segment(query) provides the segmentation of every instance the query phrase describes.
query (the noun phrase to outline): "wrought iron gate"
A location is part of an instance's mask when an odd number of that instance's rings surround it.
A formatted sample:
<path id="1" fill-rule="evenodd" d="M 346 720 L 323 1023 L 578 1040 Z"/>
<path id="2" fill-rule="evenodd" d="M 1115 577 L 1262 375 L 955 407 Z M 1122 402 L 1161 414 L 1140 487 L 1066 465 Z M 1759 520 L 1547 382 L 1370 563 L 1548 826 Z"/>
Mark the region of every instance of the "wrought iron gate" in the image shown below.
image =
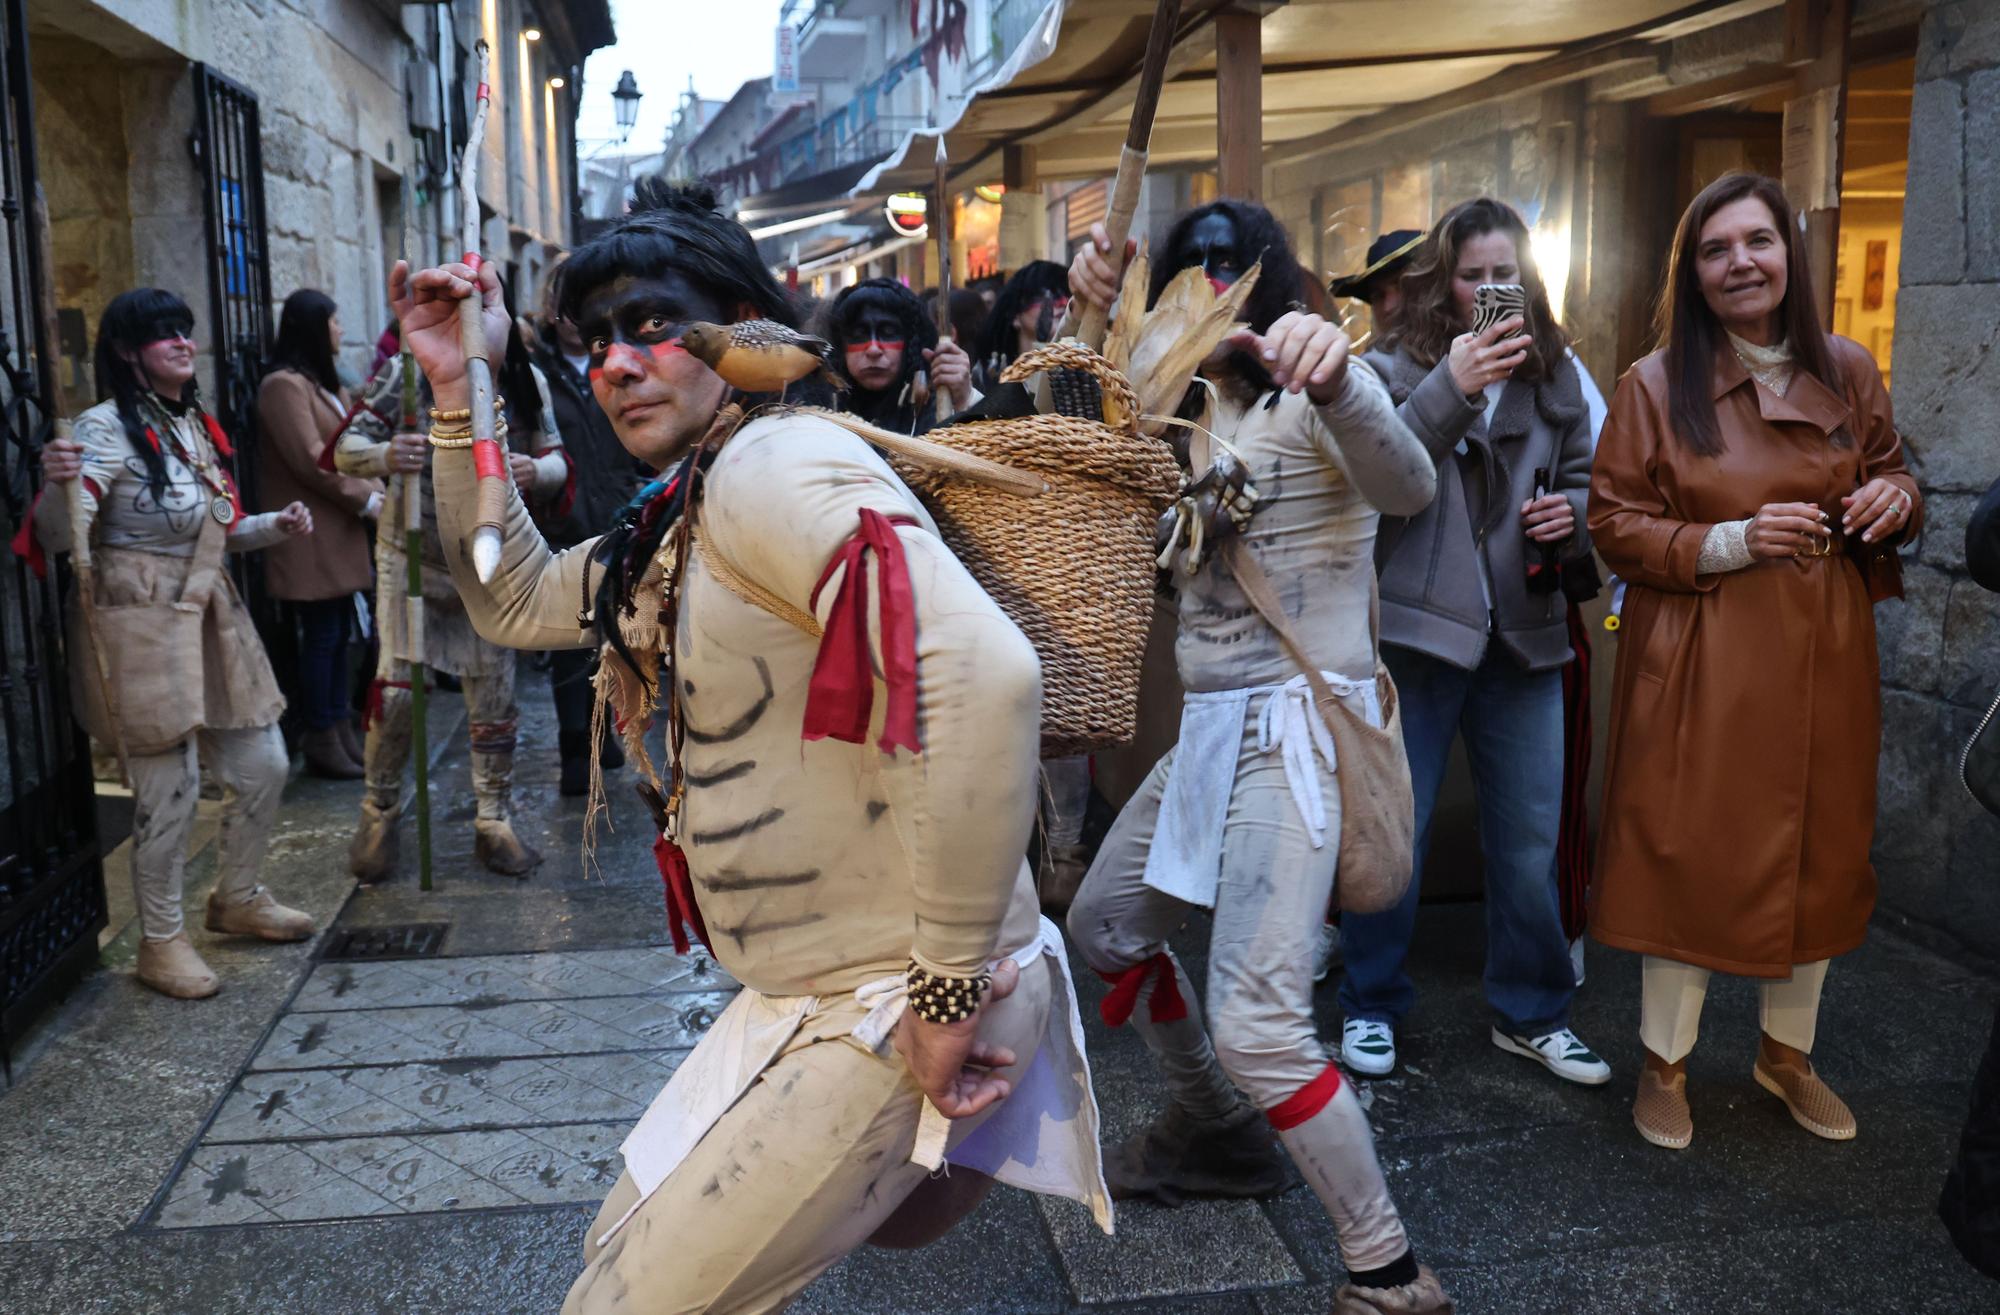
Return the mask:
<path id="1" fill-rule="evenodd" d="M 262 363 L 272 342 L 271 297 L 258 99 L 251 90 L 200 63 L 194 65 L 195 126 L 189 144 L 202 175 L 210 296 L 207 330 L 212 344 L 216 392 L 210 407 L 237 447 L 236 472 L 248 506 L 260 510 L 260 451 L 256 437 L 255 404 Z M 269 646 L 283 639 L 262 585 L 261 554 L 231 554 L 240 590 Z M 280 651 L 272 651 L 274 667 L 290 670 Z"/>
<path id="2" fill-rule="evenodd" d="M 4 547 L 0 547 L 0 799 L 0 1068 L 6 1063 L 9 1042 L 29 1017 L 97 961 L 97 933 L 108 920 L 96 828 L 88 738 L 76 727 L 69 703 L 60 601 L 69 582 L 52 562 L 46 579 Z M 56 385 L 55 344 L 46 341 L 36 310 L 41 274 L 34 256 L 29 218 L 38 187 L 25 0 L 0 0 L 6 58 L 0 70 L 0 310 L 0 498 L 10 539 L 40 490 L 39 454 L 49 429 L 43 401 Z"/>

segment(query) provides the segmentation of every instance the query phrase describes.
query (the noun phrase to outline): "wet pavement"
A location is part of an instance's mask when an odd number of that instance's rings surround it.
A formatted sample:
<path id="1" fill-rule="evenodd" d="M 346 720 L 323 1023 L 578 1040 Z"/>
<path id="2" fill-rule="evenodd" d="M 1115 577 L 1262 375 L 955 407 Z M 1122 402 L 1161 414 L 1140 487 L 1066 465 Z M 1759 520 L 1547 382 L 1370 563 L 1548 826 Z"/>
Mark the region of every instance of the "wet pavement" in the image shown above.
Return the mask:
<path id="1" fill-rule="evenodd" d="M 344 873 L 356 786 L 295 780 L 273 849 L 268 883 L 333 929 L 310 946 L 251 946 L 193 932 L 225 983 L 215 1001 L 168 1002 L 131 981 L 132 929 L 108 941 L 104 965 L 16 1053 L 16 1086 L 0 1096 L 0 1313 L 154 1315 L 554 1312 L 578 1270 L 583 1228 L 617 1171 L 622 1135 L 726 999 L 727 976 L 667 949 L 644 815 L 614 774 L 612 817 L 588 874 L 580 856 L 581 803 L 556 798 L 552 725 L 540 676 L 522 671 L 521 826 L 548 861 L 525 881 L 485 874 L 470 862 L 472 808 L 457 700 L 437 700 L 437 890 L 417 891 L 409 824 L 402 877 L 362 891 Z M 1689 1074 L 1697 1141 L 1681 1155 L 1642 1144 L 1629 1124 L 1639 972 L 1632 956 L 1593 949 L 1574 1024 L 1618 1071 L 1609 1088 L 1577 1089 L 1491 1047 L 1479 994 L 1481 907 L 1427 906 L 1412 967 L 1421 993 L 1394 1077 L 1365 1086 L 1385 1165 L 1421 1256 L 1441 1270 L 1464 1312 L 1919 1312 L 1960 1315 L 2000 1310 L 2000 1288 L 1958 1261 L 1931 1213 L 2000 983 L 1885 926 L 1829 976 L 1817 1061 L 1860 1118 L 1860 1139 L 1838 1146 L 1809 1137 L 1749 1080 L 1757 1016 L 1752 984 L 1717 979 Z M 1303 1189 L 1270 1201 L 1121 1208 L 1116 1239 L 1098 1236 L 1080 1207 L 1001 1189 L 951 1237 L 922 1253 L 862 1251 L 829 1272 L 794 1309 L 822 1315 L 1168 1312 L 1287 1315 L 1327 1312 L 1340 1270 L 1331 1228 Z M 1087 1019 L 1105 1123 L 1114 1137 L 1143 1126 L 1160 1097 L 1142 1046 Z M 442 924 L 435 957 L 384 961 L 322 958 L 342 930 Z M 1332 981 L 1319 994 L 1324 1034 L 1338 1035 Z M 190 904 L 205 896 L 212 855 L 191 871 Z M 1180 937 L 1198 974 L 1203 924 Z"/>

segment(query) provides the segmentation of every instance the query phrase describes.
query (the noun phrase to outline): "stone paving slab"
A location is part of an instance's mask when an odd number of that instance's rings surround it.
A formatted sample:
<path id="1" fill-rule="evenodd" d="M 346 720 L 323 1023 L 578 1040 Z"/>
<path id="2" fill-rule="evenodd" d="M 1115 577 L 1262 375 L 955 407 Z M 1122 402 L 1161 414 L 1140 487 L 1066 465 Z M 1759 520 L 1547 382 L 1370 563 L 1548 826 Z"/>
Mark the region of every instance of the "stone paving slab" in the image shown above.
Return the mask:
<path id="1" fill-rule="evenodd" d="M 644 950 L 602 950 L 373 962 L 328 962 L 316 966 L 292 1004 L 292 1012 L 346 1011 L 374 1007 L 466 1005 L 730 989 L 732 980 L 713 960 L 699 953 L 684 958 L 667 947 Z"/>
<path id="2" fill-rule="evenodd" d="M 364 1137 L 314 1141 L 202 1145 L 191 1157 L 156 1219 L 161 1228 L 181 1228 L 601 1201 L 620 1171 L 616 1150 L 630 1124 L 621 1122 L 550 1128 L 498 1129 L 401 1137 Z"/>

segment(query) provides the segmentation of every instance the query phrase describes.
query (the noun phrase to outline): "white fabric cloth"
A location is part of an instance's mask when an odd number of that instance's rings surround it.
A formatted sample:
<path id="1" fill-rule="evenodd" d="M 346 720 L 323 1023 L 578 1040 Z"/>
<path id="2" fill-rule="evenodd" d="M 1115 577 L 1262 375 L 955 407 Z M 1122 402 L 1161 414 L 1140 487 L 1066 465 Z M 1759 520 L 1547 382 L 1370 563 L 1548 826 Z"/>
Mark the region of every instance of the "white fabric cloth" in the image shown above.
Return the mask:
<path id="1" fill-rule="evenodd" d="M 1238 749 L 1252 697 L 1268 695 L 1259 714 L 1257 746 L 1260 753 L 1280 753 L 1293 800 L 1314 849 L 1325 847 L 1329 817 L 1314 760 L 1316 755 L 1332 774 L 1338 770 L 1331 734 L 1315 708 L 1309 680 L 1302 673 L 1284 684 L 1185 694 L 1178 741 L 1144 871 L 1143 884 L 1185 902 L 1213 908 L 1221 870 L 1225 824 L 1237 771 Z M 1355 681 L 1333 672 L 1321 672 L 1329 687 L 1342 699 L 1358 699 L 1371 725 L 1382 725 L 1382 711 L 1374 681 Z"/>
<path id="2" fill-rule="evenodd" d="M 951 1122 L 926 1099 L 911 1162 L 933 1170 L 948 1160 L 1024 1190 L 1067 1197 L 1087 1205 L 1103 1231 L 1112 1232 L 1112 1210 L 1098 1152 L 1098 1114 L 1085 1054 L 1081 1020 L 1060 931 L 1044 916 L 1036 940 L 995 960 L 1013 959 L 1018 966 L 1045 954 L 1063 986 L 1063 1000 L 1052 1000 L 1041 1047 L 1011 1094 L 960 1146 L 946 1151 Z M 715 1124 L 781 1055 L 809 1017 L 840 998 L 811 996 L 775 997 L 745 989 L 730 1002 L 630 1132 L 619 1150 L 640 1194 L 628 1212 L 596 1241 L 602 1247 L 668 1178 Z M 905 979 L 900 972 L 863 984 L 852 998 L 868 1011 L 849 1036 L 857 1046 L 879 1055 L 889 1055 L 894 1030 L 908 1003 Z"/>
<path id="3" fill-rule="evenodd" d="M 1694 1047 L 1711 974 L 1708 969 L 1655 956 L 1642 958 L 1642 994 L 1641 1037 L 1646 1049 L 1671 1064 L 1681 1061 Z M 1760 983 L 1760 1019 L 1763 1032 L 1780 1043 L 1809 1054 L 1814 1046 L 1819 1005 L 1829 960 L 1796 965 L 1790 978 L 1767 980 Z"/>

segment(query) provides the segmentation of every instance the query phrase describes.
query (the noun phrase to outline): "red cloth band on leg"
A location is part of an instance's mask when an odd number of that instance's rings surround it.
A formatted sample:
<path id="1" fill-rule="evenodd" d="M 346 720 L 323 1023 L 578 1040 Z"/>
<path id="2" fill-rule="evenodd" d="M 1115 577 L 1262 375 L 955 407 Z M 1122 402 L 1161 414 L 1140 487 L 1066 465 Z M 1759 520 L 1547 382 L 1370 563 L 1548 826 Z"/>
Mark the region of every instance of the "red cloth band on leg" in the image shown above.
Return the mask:
<path id="1" fill-rule="evenodd" d="M 1149 975 L 1156 978 L 1148 1013 L 1149 1020 L 1156 1023 L 1179 1021 L 1188 1017 L 1187 1005 L 1179 990 L 1177 975 L 1172 958 L 1164 950 L 1119 973 L 1099 973 L 1113 988 L 1100 1004 L 1100 1015 L 1109 1027 L 1123 1026 L 1136 1010 L 1139 995 Z"/>
<path id="2" fill-rule="evenodd" d="M 1321 1074 L 1284 1101 L 1266 1112 L 1268 1121 L 1279 1132 L 1288 1131 L 1308 1121 L 1322 1110 L 1340 1090 L 1342 1079 L 1339 1069 L 1329 1062 Z"/>
<path id="3" fill-rule="evenodd" d="M 386 688 L 411 689 L 411 684 L 407 681 L 391 681 L 379 677 L 370 684 L 362 719 L 362 730 L 365 732 L 373 728 L 383 717 L 385 692 Z"/>

